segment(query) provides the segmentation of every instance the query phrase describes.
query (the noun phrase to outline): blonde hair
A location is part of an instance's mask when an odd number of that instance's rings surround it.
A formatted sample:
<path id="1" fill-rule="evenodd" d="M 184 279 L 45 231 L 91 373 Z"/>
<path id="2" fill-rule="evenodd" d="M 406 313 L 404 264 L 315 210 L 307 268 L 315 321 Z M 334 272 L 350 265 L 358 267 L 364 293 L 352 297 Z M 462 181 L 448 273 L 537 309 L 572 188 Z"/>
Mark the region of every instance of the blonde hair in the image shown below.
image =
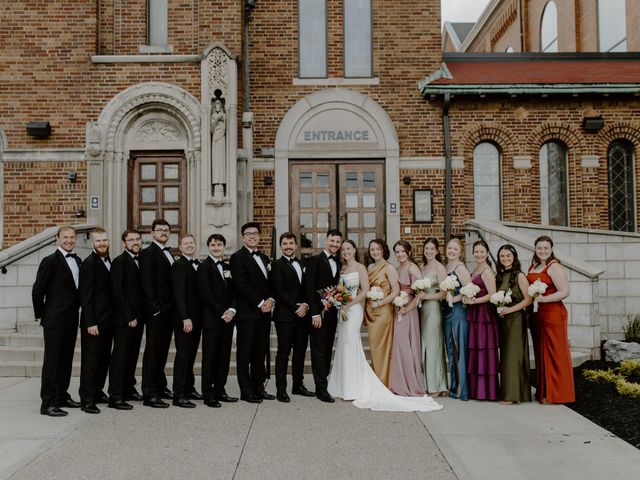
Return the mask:
<path id="1" fill-rule="evenodd" d="M 464 264 L 465 263 L 464 252 L 465 254 L 464 247 L 461 240 L 460 239 L 456 237 L 452 237 L 447 243 L 445 247 L 445 257 L 447 258 L 447 263 L 449 263 L 449 261 L 448 257 L 446 257 L 446 249 L 451 242 L 453 242 L 457 243 L 460 248 L 460 256 L 459 260 Z"/>

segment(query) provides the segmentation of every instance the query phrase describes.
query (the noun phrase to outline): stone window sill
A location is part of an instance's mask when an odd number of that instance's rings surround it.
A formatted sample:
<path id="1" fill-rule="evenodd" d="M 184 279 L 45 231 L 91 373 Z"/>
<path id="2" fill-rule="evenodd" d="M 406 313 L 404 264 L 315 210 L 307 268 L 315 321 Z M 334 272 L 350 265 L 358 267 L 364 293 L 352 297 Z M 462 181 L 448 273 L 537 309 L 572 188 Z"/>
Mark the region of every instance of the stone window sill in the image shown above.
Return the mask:
<path id="1" fill-rule="evenodd" d="M 358 85 L 379 85 L 379 77 L 374 77 L 370 78 L 293 78 L 293 85 L 298 86 L 335 86 Z"/>

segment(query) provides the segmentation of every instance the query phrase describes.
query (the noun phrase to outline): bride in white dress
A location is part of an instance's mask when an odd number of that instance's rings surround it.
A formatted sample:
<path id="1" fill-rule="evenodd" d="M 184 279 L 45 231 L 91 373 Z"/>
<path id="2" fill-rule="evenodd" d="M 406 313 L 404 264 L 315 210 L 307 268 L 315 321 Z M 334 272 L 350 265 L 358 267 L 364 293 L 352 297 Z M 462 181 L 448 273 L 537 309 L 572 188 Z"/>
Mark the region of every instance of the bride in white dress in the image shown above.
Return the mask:
<path id="1" fill-rule="evenodd" d="M 355 407 L 384 411 L 437 411 L 443 407 L 430 397 L 404 397 L 395 395 L 384 386 L 367 362 L 361 340 L 361 326 L 363 322 L 363 302 L 369 287 L 368 275 L 365 267 L 356 261 L 357 249 L 352 240 L 344 240 L 341 249 L 343 268 L 340 279 L 352 292 L 353 300 L 342 308 L 338 320 L 336 349 L 332 368 L 328 381 L 328 390 L 331 396 L 353 401 Z"/>

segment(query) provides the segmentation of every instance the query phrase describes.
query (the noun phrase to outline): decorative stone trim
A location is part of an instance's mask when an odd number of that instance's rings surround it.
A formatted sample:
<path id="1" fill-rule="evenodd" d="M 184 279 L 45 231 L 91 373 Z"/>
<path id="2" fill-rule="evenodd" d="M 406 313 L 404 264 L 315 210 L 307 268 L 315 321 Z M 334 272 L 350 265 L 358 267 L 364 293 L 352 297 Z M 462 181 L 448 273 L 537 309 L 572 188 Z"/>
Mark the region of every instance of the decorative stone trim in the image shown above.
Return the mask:
<path id="1" fill-rule="evenodd" d="M 376 86 L 380 84 L 379 78 L 375 77 L 369 78 L 294 78 L 292 84 L 295 86 L 341 86 L 372 85 Z"/>
<path id="2" fill-rule="evenodd" d="M 581 158 L 581 167 L 584 168 L 598 168 L 599 166 L 599 157 L 596 155 L 583 155 Z"/>
<path id="3" fill-rule="evenodd" d="M 531 169 L 532 167 L 532 157 L 529 155 L 521 155 L 519 156 L 514 156 L 513 159 L 513 168 L 516 169 Z"/>
<path id="4" fill-rule="evenodd" d="M 126 63 L 199 63 L 201 60 L 201 55 L 95 55 L 91 57 L 92 63 L 97 64 Z"/>
<path id="5" fill-rule="evenodd" d="M 6 150 L 2 155 L 2 161 L 6 162 L 81 162 L 85 161 L 85 151 L 81 149 L 34 149 L 32 150 Z"/>
<path id="6" fill-rule="evenodd" d="M 173 45 L 139 45 L 139 53 L 144 54 L 173 54 Z"/>
<path id="7" fill-rule="evenodd" d="M 446 161 L 445 157 L 404 157 L 399 159 L 399 167 L 402 169 L 437 169 L 444 170 L 446 167 Z M 464 169 L 464 157 L 454 156 L 452 159 L 452 169 Z"/>

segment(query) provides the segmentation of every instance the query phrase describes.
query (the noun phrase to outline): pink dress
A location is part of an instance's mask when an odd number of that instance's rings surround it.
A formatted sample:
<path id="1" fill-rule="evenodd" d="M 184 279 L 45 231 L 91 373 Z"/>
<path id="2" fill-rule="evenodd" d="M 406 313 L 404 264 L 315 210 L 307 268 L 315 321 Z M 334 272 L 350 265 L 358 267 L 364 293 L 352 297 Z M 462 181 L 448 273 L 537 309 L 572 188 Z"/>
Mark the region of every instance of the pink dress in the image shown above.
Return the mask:
<path id="1" fill-rule="evenodd" d="M 421 341 L 418 311 L 417 307 L 402 315 L 396 313 L 394 324 L 394 330 L 389 389 L 399 396 L 424 396 L 426 392 L 421 363 Z M 409 273 L 408 269 L 399 270 L 399 278 L 400 290 L 408 293 L 410 303 L 414 297 L 413 292 L 410 287 L 416 279 Z"/>

